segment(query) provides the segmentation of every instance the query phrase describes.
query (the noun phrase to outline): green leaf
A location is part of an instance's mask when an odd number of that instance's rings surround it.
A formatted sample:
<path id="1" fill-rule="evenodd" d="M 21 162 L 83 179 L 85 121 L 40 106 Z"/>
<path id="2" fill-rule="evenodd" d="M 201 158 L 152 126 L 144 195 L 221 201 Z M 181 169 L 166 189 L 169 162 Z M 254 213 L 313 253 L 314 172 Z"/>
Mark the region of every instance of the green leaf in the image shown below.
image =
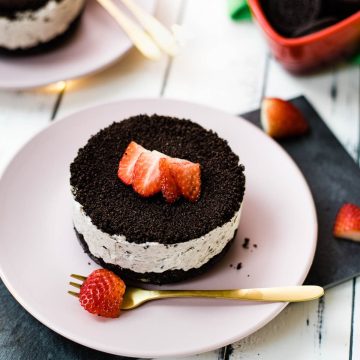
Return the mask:
<path id="1" fill-rule="evenodd" d="M 229 14 L 232 19 L 238 21 L 247 20 L 251 20 L 252 16 L 246 0 L 228 0 L 228 4 Z"/>

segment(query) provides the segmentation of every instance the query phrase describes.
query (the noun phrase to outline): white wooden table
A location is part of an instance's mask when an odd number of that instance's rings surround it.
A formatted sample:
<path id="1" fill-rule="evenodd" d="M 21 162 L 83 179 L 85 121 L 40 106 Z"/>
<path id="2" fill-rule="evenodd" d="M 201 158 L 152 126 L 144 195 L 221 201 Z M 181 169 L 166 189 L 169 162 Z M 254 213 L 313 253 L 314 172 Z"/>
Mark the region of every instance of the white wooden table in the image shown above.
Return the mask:
<path id="1" fill-rule="evenodd" d="M 181 23 L 188 36 L 186 46 L 180 55 L 171 60 L 166 58 L 156 63 L 144 60 L 135 50 L 130 51 L 118 64 L 94 76 L 54 86 L 28 91 L 0 91 L 0 171 L 12 156 L 26 140 L 53 121 L 65 115 L 83 108 L 97 104 L 121 99 L 137 97 L 155 97 L 178 98 L 211 105 L 236 114 L 257 108 L 264 95 L 288 98 L 301 94 L 305 94 L 354 159 L 359 163 L 360 151 L 360 67 L 353 65 L 342 65 L 312 76 L 298 78 L 287 73 L 271 57 L 261 35 L 252 23 L 233 23 L 227 17 L 225 0 L 159 0 L 157 15 L 167 25 Z M 275 319 L 259 331 L 227 348 L 193 357 L 201 359 L 314 359 L 360 359 L 360 281 L 354 279 L 326 291 L 326 296 L 320 301 L 290 305 Z"/>

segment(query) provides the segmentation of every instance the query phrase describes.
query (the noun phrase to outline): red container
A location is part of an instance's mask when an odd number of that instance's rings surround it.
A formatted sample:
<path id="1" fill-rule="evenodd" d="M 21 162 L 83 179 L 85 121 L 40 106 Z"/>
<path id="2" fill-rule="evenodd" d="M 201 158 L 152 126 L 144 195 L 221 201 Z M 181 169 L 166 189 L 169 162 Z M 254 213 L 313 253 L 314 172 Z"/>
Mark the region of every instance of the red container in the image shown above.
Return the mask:
<path id="1" fill-rule="evenodd" d="M 274 56 L 287 70 L 297 73 L 305 73 L 322 67 L 340 59 L 348 57 L 360 49 L 360 11 L 341 21 L 327 28 L 308 35 L 296 38 L 287 38 L 282 36 L 275 31 L 267 19 L 264 13 L 259 0 L 248 0 L 248 2 L 254 17 L 263 31 Z"/>

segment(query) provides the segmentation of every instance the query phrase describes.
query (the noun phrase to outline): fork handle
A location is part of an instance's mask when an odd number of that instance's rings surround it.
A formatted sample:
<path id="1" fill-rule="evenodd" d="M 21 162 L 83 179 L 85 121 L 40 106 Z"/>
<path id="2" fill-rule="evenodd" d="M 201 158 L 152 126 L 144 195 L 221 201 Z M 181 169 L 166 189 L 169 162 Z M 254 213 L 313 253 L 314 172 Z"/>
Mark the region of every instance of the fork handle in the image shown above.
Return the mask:
<path id="1" fill-rule="evenodd" d="M 323 296 L 324 292 L 323 288 L 318 286 L 312 286 L 308 285 L 306 286 L 299 286 L 277 287 L 266 288 L 244 289 L 222 290 L 164 290 L 152 291 L 154 294 L 154 298 L 194 297 L 211 298 L 233 299 L 238 300 L 244 300 L 273 302 L 297 302 L 313 300 Z"/>
<path id="2" fill-rule="evenodd" d="M 119 9 L 112 0 L 97 0 L 100 5 L 113 17 L 122 28 L 128 36 L 139 51 L 146 57 L 152 60 L 159 60 L 161 57 L 161 51 L 149 35 L 145 33 L 141 27 L 139 26 Z"/>
<path id="3" fill-rule="evenodd" d="M 123 4 L 130 10 L 140 23 L 147 31 L 156 42 L 162 50 L 171 56 L 176 55 L 178 51 L 178 47 L 175 38 L 171 32 L 154 17 L 148 13 L 136 3 L 132 0 L 122 0 Z"/>

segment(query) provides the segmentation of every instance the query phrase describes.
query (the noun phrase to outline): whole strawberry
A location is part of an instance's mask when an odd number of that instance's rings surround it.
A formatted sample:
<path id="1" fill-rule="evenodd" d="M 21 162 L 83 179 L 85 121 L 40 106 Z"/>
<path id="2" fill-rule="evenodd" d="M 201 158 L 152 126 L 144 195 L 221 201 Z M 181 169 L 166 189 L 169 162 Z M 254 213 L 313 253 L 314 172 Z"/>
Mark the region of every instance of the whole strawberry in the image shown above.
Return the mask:
<path id="1" fill-rule="evenodd" d="M 261 107 L 261 121 L 264 131 L 270 136 L 277 139 L 302 135 L 308 131 L 309 127 L 302 113 L 290 102 L 277 98 L 264 98 Z"/>
<path id="2" fill-rule="evenodd" d="M 360 207 L 354 204 L 346 203 L 340 209 L 336 217 L 334 226 L 333 231 L 334 236 L 341 238 L 349 239 L 356 241 L 360 241 Z"/>
<path id="3" fill-rule="evenodd" d="M 122 302 L 126 287 L 124 282 L 119 277 L 109 270 L 103 269 L 98 269 L 91 273 L 86 279 L 80 289 L 79 300 L 84 309 L 93 314 L 110 318 L 115 318 L 119 316 Z"/>

